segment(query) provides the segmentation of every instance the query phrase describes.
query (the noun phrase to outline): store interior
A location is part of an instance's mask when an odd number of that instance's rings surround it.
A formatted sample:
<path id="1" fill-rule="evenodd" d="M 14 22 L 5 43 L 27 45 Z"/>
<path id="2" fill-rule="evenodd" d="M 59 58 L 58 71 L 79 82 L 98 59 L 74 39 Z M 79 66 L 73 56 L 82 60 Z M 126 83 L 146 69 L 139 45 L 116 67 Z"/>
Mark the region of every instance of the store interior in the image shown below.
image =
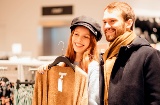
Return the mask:
<path id="1" fill-rule="evenodd" d="M 19 0 L 9 1 L 11 0 L 1 0 L 0 3 L 0 65 L 0 77 L 1 81 L 0 94 L 1 96 L 10 97 L 14 98 L 13 102 L 14 104 L 18 96 L 19 83 L 25 86 L 31 86 L 30 94 L 33 88 L 34 80 L 37 68 L 42 65 L 52 63 L 56 58 L 58 56 L 64 55 L 68 43 L 68 39 L 70 34 L 70 23 L 73 18 L 80 15 L 85 15 L 93 17 L 102 25 L 103 8 L 109 3 L 113 0 L 79 0 L 67 0 L 67 2 L 64 0 L 57 1 L 55 0 L 32 0 L 34 1 L 27 0 L 23 1 Z M 160 7 L 158 4 L 158 0 L 147 1 L 145 0 L 114 0 L 117 1 L 124 1 L 130 4 L 134 8 L 137 18 L 136 16 L 135 30 L 138 35 L 146 38 L 156 49 L 160 50 L 160 15 Z M 54 7 L 58 8 L 55 12 L 66 6 L 70 6 L 70 13 L 66 14 L 51 14 L 45 15 L 43 9 L 45 7 Z M 98 42 L 98 50 L 99 52 L 103 51 L 107 49 L 108 43 L 103 35 L 102 40 Z M 2 84 L 5 80 L 6 87 L 10 86 L 9 90 L 4 90 L 8 93 L 2 93 L 4 91 Z M 14 90 L 18 93 L 13 94 Z"/>

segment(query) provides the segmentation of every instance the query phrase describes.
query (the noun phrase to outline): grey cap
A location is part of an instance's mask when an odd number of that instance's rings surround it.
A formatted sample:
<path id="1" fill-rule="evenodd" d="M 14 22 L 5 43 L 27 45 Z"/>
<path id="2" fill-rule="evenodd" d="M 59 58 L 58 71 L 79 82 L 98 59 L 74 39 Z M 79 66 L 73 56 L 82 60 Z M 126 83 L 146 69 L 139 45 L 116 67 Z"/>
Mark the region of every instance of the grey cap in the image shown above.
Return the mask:
<path id="1" fill-rule="evenodd" d="M 72 32 L 74 30 L 76 26 L 81 26 L 79 25 L 84 26 L 90 30 L 95 36 L 97 41 L 98 41 L 102 38 L 102 34 L 100 25 L 92 18 L 84 16 L 81 16 L 77 17 L 72 20 L 70 28 Z"/>

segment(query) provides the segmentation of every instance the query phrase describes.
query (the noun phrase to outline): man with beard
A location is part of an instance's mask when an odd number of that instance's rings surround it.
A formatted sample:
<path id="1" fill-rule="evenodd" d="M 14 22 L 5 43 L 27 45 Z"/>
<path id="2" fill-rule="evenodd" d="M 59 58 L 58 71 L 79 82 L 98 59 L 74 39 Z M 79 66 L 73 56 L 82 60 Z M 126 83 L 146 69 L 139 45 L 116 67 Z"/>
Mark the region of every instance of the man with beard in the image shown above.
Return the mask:
<path id="1" fill-rule="evenodd" d="M 103 22 L 103 28 L 106 39 L 109 43 L 109 47 L 103 55 L 104 65 L 104 78 L 105 82 L 104 93 L 104 105 L 160 105 L 160 54 L 157 50 L 152 47 L 148 41 L 141 37 L 136 35 L 134 31 L 135 15 L 133 10 L 127 3 L 123 2 L 114 2 L 110 4 L 104 9 Z"/>

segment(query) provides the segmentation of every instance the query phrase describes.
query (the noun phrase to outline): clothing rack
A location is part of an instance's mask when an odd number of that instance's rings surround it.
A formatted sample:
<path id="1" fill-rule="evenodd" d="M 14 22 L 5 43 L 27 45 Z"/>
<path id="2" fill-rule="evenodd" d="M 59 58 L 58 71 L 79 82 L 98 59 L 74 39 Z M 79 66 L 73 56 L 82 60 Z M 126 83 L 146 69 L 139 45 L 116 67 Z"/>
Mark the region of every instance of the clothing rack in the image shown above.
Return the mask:
<path id="1" fill-rule="evenodd" d="M 34 86 L 34 82 L 28 82 L 28 80 L 25 80 L 25 82 L 20 82 L 20 80 L 16 80 L 18 81 L 15 83 L 17 83 L 14 89 L 14 105 L 32 105 L 32 97 L 34 88 L 33 84 Z"/>
<path id="2" fill-rule="evenodd" d="M 17 80 L 16 84 L 17 82 L 16 89 L 19 89 L 19 87 L 21 84 L 25 84 L 25 86 L 30 85 L 32 85 L 36 83 L 34 81 L 28 82 L 28 80 L 25 80 L 25 82 L 20 82 L 20 80 Z"/>
<path id="3" fill-rule="evenodd" d="M 0 66 L 0 70 L 7 70 L 8 68 L 9 67 Z"/>

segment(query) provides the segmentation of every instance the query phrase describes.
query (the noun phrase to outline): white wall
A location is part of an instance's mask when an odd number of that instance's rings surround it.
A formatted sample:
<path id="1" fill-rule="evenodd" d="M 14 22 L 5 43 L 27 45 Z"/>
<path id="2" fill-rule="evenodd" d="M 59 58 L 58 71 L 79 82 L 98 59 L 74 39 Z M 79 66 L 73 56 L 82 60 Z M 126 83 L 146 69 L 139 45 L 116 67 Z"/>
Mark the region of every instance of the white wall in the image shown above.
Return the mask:
<path id="1" fill-rule="evenodd" d="M 37 57 L 35 56 L 41 55 L 42 51 L 42 46 L 41 27 L 42 27 L 40 23 L 44 21 L 50 21 L 67 20 L 69 21 L 76 16 L 81 15 L 87 15 L 95 18 L 98 22 L 102 24 L 102 21 L 101 21 L 103 13 L 103 8 L 109 3 L 114 0 L 64 0 L 0 0 L 0 52 L 3 51 L 11 51 L 11 45 L 14 43 L 21 43 L 22 45 L 22 49 L 23 51 L 32 52 L 32 56 Z M 159 16 L 160 14 L 159 9 L 160 11 L 159 0 L 115 0 L 116 1 L 125 1 L 127 2 L 134 8 L 137 15 L 148 16 Z M 41 7 L 44 6 L 61 6 L 64 5 L 73 5 L 74 8 L 73 15 L 69 16 L 52 16 L 42 17 L 41 14 Z M 106 42 L 104 36 L 101 41 L 98 43 L 104 43 Z"/>

